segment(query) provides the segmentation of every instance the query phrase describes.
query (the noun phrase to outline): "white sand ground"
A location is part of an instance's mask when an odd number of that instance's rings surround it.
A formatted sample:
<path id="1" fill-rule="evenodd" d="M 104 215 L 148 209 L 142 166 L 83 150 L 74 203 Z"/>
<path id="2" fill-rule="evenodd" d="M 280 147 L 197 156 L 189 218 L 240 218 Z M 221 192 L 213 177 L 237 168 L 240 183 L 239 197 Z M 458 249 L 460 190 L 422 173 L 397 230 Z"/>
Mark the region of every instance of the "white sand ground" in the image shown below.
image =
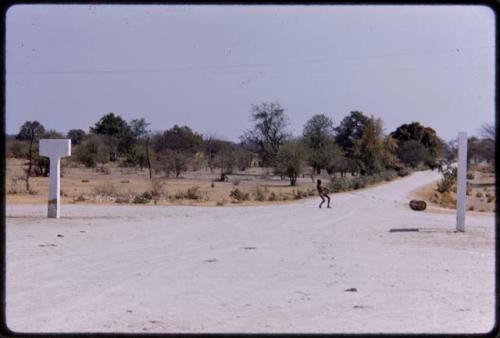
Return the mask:
<path id="1" fill-rule="evenodd" d="M 405 203 L 409 191 L 437 179 L 438 173 L 420 172 L 388 184 L 352 193 L 334 194 L 333 209 L 318 209 L 316 198 L 285 205 L 241 207 L 183 207 L 62 205 L 62 219 L 45 219 L 46 207 L 41 205 L 7 205 L 6 310 L 8 328 L 20 332 L 271 332 L 374 333 L 439 332 L 462 333 L 490 331 L 494 324 L 494 216 L 468 212 L 466 233 L 454 233 L 455 216 L 453 212 L 414 212 Z M 418 233 L 389 233 L 390 228 L 420 228 Z M 344 291 L 356 287 L 357 292 Z"/>

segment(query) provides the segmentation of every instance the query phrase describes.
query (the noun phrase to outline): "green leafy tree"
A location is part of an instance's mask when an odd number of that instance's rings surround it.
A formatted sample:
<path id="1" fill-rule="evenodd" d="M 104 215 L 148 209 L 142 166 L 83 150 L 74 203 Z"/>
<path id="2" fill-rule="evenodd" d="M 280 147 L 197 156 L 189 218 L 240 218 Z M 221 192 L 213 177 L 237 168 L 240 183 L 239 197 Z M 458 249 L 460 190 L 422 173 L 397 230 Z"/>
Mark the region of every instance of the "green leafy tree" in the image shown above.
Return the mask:
<path id="1" fill-rule="evenodd" d="M 401 165 L 397 155 L 398 147 L 398 143 L 392 136 L 388 135 L 384 137 L 383 144 L 383 149 L 382 160 L 386 168 L 395 169 L 400 169 Z"/>
<path id="2" fill-rule="evenodd" d="M 84 139 L 85 139 L 86 135 L 85 131 L 80 129 L 70 129 L 65 137 L 71 139 L 71 142 L 73 146 L 81 144 Z"/>
<path id="3" fill-rule="evenodd" d="M 148 126 L 151 125 L 143 118 L 139 118 L 141 119 L 135 119 L 131 120 L 129 125 L 133 136 L 136 140 L 142 140 L 144 139 L 148 136 L 149 132 Z"/>
<path id="4" fill-rule="evenodd" d="M 339 126 L 336 129 L 336 135 L 335 139 L 336 143 L 340 146 L 348 158 L 352 158 L 356 142 L 362 138 L 366 126 L 369 120 L 369 118 L 359 111 L 353 111 L 341 121 Z"/>
<path id="5" fill-rule="evenodd" d="M 414 141 L 418 142 L 427 149 L 429 156 L 427 157 L 426 164 L 432 167 L 436 164 L 437 159 L 441 152 L 442 140 L 437 135 L 434 129 L 424 126 L 417 122 L 413 122 L 409 124 L 403 124 L 390 134 L 393 138 L 397 140 L 400 147 L 406 142 L 410 141 Z"/>
<path id="6" fill-rule="evenodd" d="M 132 146 L 134 142 L 134 136 L 130 127 L 122 117 L 113 113 L 110 113 L 103 116 L 94 126 L 90 128 L 91 133 L 99 135 L 104 135 L 108 137 L 102 139 L 107 141 L 107 145 L 110 149 L 110 160 L 115 161 L 119 155 L 124 155 L 131 151 Z M 114 146 L 114 145 L 116 145 L 116 151 Z"/>
<path id="7" fill-rule="evenodd" d="M 174 171 L 177 178 L 182 171 L 187 170 L 189 163 L 191 163 L 196 152 L 200 151 L 202 148 L 203 139 L 201 135 L 192 131 L 189 127 L 185 126 L 180 127 L 176 125 L 174 127 L 161 133 L 157 133 L 151 137 L 151 145 L 156 155 L 156 159 L 155 162 L 160 164 L 164 171 L 169 172 Z"/>
<path id="8" fill-rule="evenodd" d="M 157 134 L 153 142 L 153 146 L 156 151 L 160 151 L 164 149 L 169 149 L 178 152 L 193 154 L 200 150 L 203 142 L 203 139 L 201 135 L 192 131 L 189 127 L 185 126 L 180 127 L 176 125 L 174 127 L 166 131 L 161 134 Z"/>
<path id="9" fill-rule="evenodd" d="M 106 136 L 102 135 L 89 135 L 82 143 L 76 146 L 74 151 L 74 155 L 77 161 L 83 164 L 87 167 L 91 168 L 95 168 L 99 162 L 102 164 L 109 162 L 109 157 L 110 151 L 109 147 L 103 139 Z"/>
<path id="10" fill-rule="evenodd" d="M 260 156 L 265 166 L 274 166 L 279 148 L 289 138 L 289 134 L 286 129 L 288 125 L 288 119 L 284 110 L 279 103 L 262 103 L 259 105 L 252 105 L 250 110 L 251 114 L 251 120 L 255 123 L 253 128 L 245 133 L 242 137 L 242 141 L 254 149 Z"/>
<path id="11" fill-rule="evenodd" d="M 400 145 L 397 152 L 399 158 L 404 164 L 408 166 L 415 167 L 421 164 L 429 162 L 430 155 L 428 149 L 419 142 L 415 140 L 409 140 Z"/>
<path id="12" fill-rule="evenodd" d="M 295 186 L 298 178 L 300 174 L 302 174 L 306 161 L 305 162 L 307 151 L 302 142 L 296 141 L 291 141 L 282 145 L 279 149 L 276 157 L 276 161 L 275 170 L 277 174 L 288 177 L 290 181 L 290 186 Z"/>
<path id="13" fill-rule="evenodd" d="M 315 115 L 306 122 L 303 131 L 303 136 L 304 140 L 311 151 L 310 164 L 313 168 L 313 171 L 319 174 L 322 168 L 326 168 L 328 161 L 327 147 L 331 147 L 331 144 L 334 138 L 334 128 L 332 119 L 323 114 Z"/>
<path id="14" fill-rule="evenodd" d="M 339 172 L 343 177 L 349 169 L 349 163 L 342 149 L 332 140 L 326 144 L 324 148 L 320 154 L 325 157 L 319 161 L 323 163 L 328 174 L 331 175 L 337 172 Z"/>
<path id="15" fill-rule="evenodd" d="M 354 158 L 357 160 L 359 165 L 361 174 L 371 174 L 378 173 L 386 169 L 383 162 L 384 154 L 382 119 L 376 119 L 372 116 L 365 124 L 364 130 L 361 138 L 355 142 Z"/>

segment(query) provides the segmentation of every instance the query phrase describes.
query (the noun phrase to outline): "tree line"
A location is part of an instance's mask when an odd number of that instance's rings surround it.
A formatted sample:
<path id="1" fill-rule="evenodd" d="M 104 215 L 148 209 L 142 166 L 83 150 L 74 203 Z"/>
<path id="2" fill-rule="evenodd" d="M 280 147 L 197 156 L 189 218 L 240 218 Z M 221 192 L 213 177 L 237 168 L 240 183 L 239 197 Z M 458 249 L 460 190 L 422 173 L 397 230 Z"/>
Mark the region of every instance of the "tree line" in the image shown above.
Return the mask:
<path id="1" fill-rule="evenodd" d="M 116 162 L 121 166 L 147 170 L 150 178 L 158 174 L 177 177 L 186 170 L 198 170 L 204 167 L 217 172 L 219 180 L 223 181 L 236 170 L 243 171 L 253 165 L 272 169 L 273 173 L 288 178 L 292 186 L 296 185 L 297 178 L 305 173 L 306 167 L 311 167 L 311 177 L 325 171 L 330 175 L 372 175 L 388 170 L 400 171 L 409 168 L 423 167 L 434 168 L 444 160 L 452 160 L 456 155 L 456 145 L 452 142 L 444 142 L 431 127 L 424 126 L 417 122 L 403 124 L 388 134 L 384 133 L 382 120 L 358 111 L 352 111 L 335 125 L 331 117 L 324 114 L 313 115 L 304 125 L 302 135 L 296 136 L 289 132 L 289 119 L 283 107 L 274 101 L 251 106 L 250 113 L 252 128 L 242 134 L 238 143 L 210 136 L 204 136 L 188 127 L 175 125 L 170 129 L 152 132 L 149 128 L 150 124 L 143 118 L 135 119 L 128 122 L 119 115 L 112 113 L 105 114 L 86 132 L 81 129 L 72 129 L 65 135 L 54 130 L 47 130 L 37 121 L 25 121 L 15 138 L 7 141 L 8 156 L 25 159 L 26 188 L 29 192 L 29 177 L 36 175 L 49 175 L 48 159 L 38 155 L 38 141 L 42 138 L 70 138 L 73 148 L 71 160 L 90 168 L 98 168 L 107 162 Z M 473 137 L 469 139 L 469 160 L 494 162 L 494 126 L 484 125 L 482 138 Z"/>

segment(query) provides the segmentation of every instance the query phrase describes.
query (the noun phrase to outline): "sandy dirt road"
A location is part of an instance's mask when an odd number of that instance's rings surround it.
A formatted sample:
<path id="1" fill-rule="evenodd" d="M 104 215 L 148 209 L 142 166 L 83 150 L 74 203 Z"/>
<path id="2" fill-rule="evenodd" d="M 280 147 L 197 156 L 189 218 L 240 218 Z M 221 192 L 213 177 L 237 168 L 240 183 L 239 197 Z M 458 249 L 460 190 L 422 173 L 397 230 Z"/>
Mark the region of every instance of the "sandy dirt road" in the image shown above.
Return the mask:
<path id="1" fill-rule="evenodd" d="M 234 332 L 372 333 L 488 332 L 494 325 L 494 216 L 468 212 L 466 233 L 454 233 L 455 216 L 453 212 L 416 212 L 407 208 L 408 192 L 438 178 L 438 173 L 418 172 L 410 176 L 381 186 L 350 193 L 334 194 L 332 209 L 317 209 L 318 200 L 313 198 L 286 205 L 237 207 L 82 206 L 63 204 L 61 220 L 45 219 L 46 207 L 42 205 L 7 205 L 6 310 L 8 328 L 20 332 Z M 392 228 L 419 228 L 420 232 L 388 232 Z"/>

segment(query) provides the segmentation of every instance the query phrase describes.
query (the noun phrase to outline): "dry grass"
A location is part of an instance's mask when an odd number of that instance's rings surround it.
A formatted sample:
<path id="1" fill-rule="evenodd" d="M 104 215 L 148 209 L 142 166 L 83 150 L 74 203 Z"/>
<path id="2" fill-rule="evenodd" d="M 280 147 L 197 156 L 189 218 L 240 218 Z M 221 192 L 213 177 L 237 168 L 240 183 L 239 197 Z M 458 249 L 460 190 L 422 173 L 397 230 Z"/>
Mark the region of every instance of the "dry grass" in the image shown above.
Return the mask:
<path id="1" fill-rule="evenodd" d="M 489 184 L 494 183 L 494 176 L 477 171 L 473 172 L 474 180 L 471 180 L 467 187 L 467 208 L 469 211 L 490 212 L 495 212 L 495 203 L 491 203 L 495 200 L 495 187 L 490 185 L 486 186 L 482 186 L 481 184 Z M 451 209 L 456 209 L 456 187 L 449 192 L 442 193 L 436 192 L 437 186 L 436 182 L 422 187 L 412 192 L 413 198 L 422 199 L 436 206 Z"/>
<path id="2" fill-rule="evenodd" d="M 253 168 L 239 175 L 230 176 L 229 182 L 222 182 L 216 181 L 219 176 L 217 172 L 212 173 L 205 171 L 183 173 L 180 178 L 155 177 L 151 182 L 147 170 L 125 170 L 108 164 L 97 169 L 64 166 L 65 173 L 61 180 L 61 188 L 66 195 L 61 197 L 61 203 L 133 203 L 134 199 L 139 203 L 143 201 L 136 197 L 149 193 L 154 204 L 171 205 L 205 205 L 209 206 L 222 205 L 229 206 L 234 199 L 230 197 L 231 191 L 236 188 L 244 194 L 248 194 L 249 198 L 239 202 L 244 205 L 284 203 L 295 199 L 298 194 L 302 198 L 315 195 L 315 185 L 309 176 L 299 178 L 297 187 L 291 187 L 288 180 L 281 181 L 275 177 L 265 177 L 265 169 L 259 168 Z M 24 189 L 24 180 L 22 176 L 22 161 L 7 159 L 7 194 L 6 198 L 8 203 L 47 203 L 48 187 L 48 177 L 30 177 L 30 185 L 35 194 L 28 194 Z M 328 178 L 321 178 L 327 182 Z"/>

